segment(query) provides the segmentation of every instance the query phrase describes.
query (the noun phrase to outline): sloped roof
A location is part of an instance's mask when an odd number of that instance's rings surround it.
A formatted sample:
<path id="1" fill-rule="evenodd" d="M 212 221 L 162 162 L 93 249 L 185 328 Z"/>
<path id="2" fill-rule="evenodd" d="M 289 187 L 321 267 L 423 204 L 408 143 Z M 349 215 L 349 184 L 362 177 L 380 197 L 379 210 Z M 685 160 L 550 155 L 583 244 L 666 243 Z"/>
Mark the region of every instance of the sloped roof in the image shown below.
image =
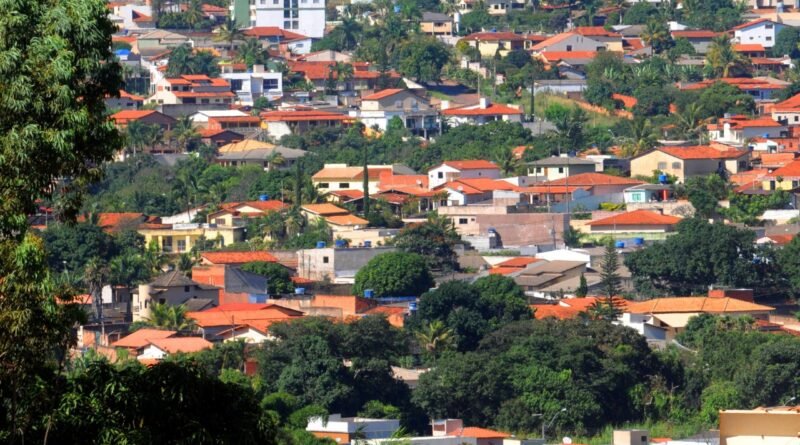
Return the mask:
<path id="1" fill-rule="evenodd" d="M 524 36 L 511 32 L 478 32 L 468 35 L 461 40 L 474 41 L 520 41 L 524 40 Z"/>
<path id="2" fill-rule="evenodd" d="M 362 100 L 380 100 L 391 96 L 407 90 L 402 89 L 384 89 L 384 90 L 362 97 Z"/>
<path id="3" fill-rule="evenodd" d="M 657 212 L 646 210 L 637 210 L 588 222 L 589 226 L 598 226 L 615 225 L 620 226 L 633 225 L 637 226 L 648 225 L 674 225 L 681 221 L 681 218 L 673 216 L 661 214 Z"/>
<path id="4" fill-rule="evenodd" d="M 497 165 L 492 162 L 485 160 L 456 160 L 454 161 L 445 161 L 441 164 L 439 166 L 445 165 L 454 168 L 458 170 L 467 170 L 490 169 L 500 169 Z"/>
<path id="5" fill-rule="evenodd" d="M 438 188 L 448 188 L 466 194 L 480 194 L 497 190 L 514 190 L 515 186 L 503 180 L 486 178 L 470 178 L 468 179 L 463 178 L 448 182 Z"/>
<path id="6" fill-rule="evenodd" d="M 260 326 L 264 323 L 254 323 L 260 321 L 266 321 L 275 322 L 286 321 L 302 315 L 292 315 L 276 310 L 267 309 L 243 310 L 235 311 L 209 310 L 198 312 L 193 312 L 187 313 L 187 318 L 193 319 L 198 326 L 205 328 L 219 326 L 232 326 L 249 323 L 253 323 Z"/>
<path id="7" fill-rule="evenodd" d="M 267 293 L 268 279 L 263 276 L 236 268 L 227 268 L 224 275 L 224 286 L 225 292 L 234 293 L 242 293 L 258 295 L 262 295 Z"/>
<path id="8" fill-rule="evenodd" d="M 310 39 L 307 36 L 297 33 L 285 30 L 278 27 L 254 27 L 243 31 L 244 35 L 257 38 L 264 37 L 279 37 L 283 40 L 289 41 Z"/>
<path id="9" fill-rule="evenodd" d="M 235 211 L 242 207 L 249 207 L 257 209 L 263 212 L 278 211 L 283 210 L 289 206 L 278 200 L 268 200 L 264 201 L 258 200 L 253 200 L 251 201 L 247 201 L 224 203 L 220 205 L 222 210 L 231 211 Z"/>
<path id="10" fill-rule="evenodd" d="M 522 111 L 518 108 L 513 107 L 501 104 L 497 104 L 491 103 L 485 109 L 478 106 L 474 106 L 459 108 L 450 108 L 443 111 L 443 114 L 449 116 L 485 116 L 508 115 L 517 115 L 522 114 Z"/>
<path id="11" fill-rule="evenodd" d="M 578 26 L 573 29 L 573 33 L 574 32 L 583 36 L 587 36 L 618 37 L 622 36 L 618 33 L 606 30 L 603 26 Z"/>
<path id="12" fill-rule="evenodd" d="M 764 23 L 769 22 L 771 22 L 775 24 L 779 24 L 779 23 L 767 18 L 761 18 L 745 23 L 741 24 L 730 29 L 733 31 L 744 29 L 747 28 Z"/>
<path id="13" fill-rule="evenodd" d="M 677 30 L 671 32 L 673 38 L 678 38 L 683 37 L 688 39 L 695 38 L 701 38 L 712 39 L 718 35 L 716 32 L 708 30 Z"/>
<path id="14" fill-rule="evenodd" d="M 329 216 L 349 214 L 349 211 L 345 209 L 329 203 L 322 203 L 320 204 L 307 204 L 302 206 L 302 209 L 311 213 L 323 216 Z"/>
<path id="15" fill-rule="evenodd" d="M 120 339 L 112 344 L 113 347 L 134 348 L 138 349 L 145 346 L 153 339 L 158 339 L 171 337 L 178 333 L 176 331 L 164 330 L 145 328 L 136 331 Z"/>
<path id="16" fill-rule="evenodd" d="M 275 147 L 275 145 L 270 143 L 255 140 L 248 139 L 225 145 L 219 148 L 219 153 L 224 153 L 246 151 L 257 149 L 270 149 Z"/>
<path id="17" fill-rule="evenodd" d="M 563 60 L 569 60 L 582 59 L 589 60 L 593 59 L 597 56 L 598 52 L 596 51 L 541 51 L 541 56 L 545 58 L 549 62 L 557 62 Z"/>
<path id="18" fill-rule="evenodd" d="M 495 267 L 523 268 L 533 263 L 541 260 L 537 258 L 528 256 L 518 256 L 520 257 L 515 257 L 502 262 L 495 265 Z"/>
<path id="19" fill-rule="evenodd" d="M 782 167 L 775 170 L 772 173 L 765 175 L 765 178 L 775 178 L 779 177 L 786 178 L 795 178 L 800 177 L 800 160 L 795 160 L 788 163 Z"/>
<path id="20" fill-rule="evenodd" d="M 628 306 L 627 312 L 642 314 L 677 313 L 695 312 L 700 313 L 736 313 L 759 312 L 766 312 L 774 310 L 773 307 L 752 303 L 734 298 L 728 297 L 720 298 L 698 297 L 669 297 L 667 298 L 658 298 L 650 300 L 638 302 L 630 302 Z"/>
<path id="21" fill-rule="evenodd" d="M 466 427 L 453 432 L 449 435 L 454 435 L 462 437 L 481 439 L 499 439 L 506 438 L 510 437 L 510 434 L 488 429 L 477 427 Z"/>
<path id="22" fill-rule="evenodd" d="M 590 172 L 570 176 L 566 178 L 562 178 L 544 183 L 540 186 L 546 185 L 548 186 L 561 185 L 573 187 L 580 187 L 602 185 L 637 185 L 645 183 L 635 179 L 610 175 L 601 173 Z"/>
<path id="23" fill-rule="evenodd" d="M 363 179 L 363 167 L 356 166 L 346 167 L 339 167 L 325 166 L 311 177 L 315 180 L 335 180 L 333 179 L 352 180 Z M 392 169 L 389 165 L 385 167 L 367 167 L 367 173 L 370 179 L 379 179 L 383 173 L 391 173 Z"/>
<path id="24" fill-rule="evenodd" d="M 326 111 L 316 110 L 279 111 L 272 111 L 262 112 L 260 115 L 263 121 L 268 122 L 296 122 L 303 121 L 326 120 L 335 120 L 342 121 L 351 119 L 348 115 L 344 114 Z"/>
<path id="25" fill-rule="evenodd" d="M 330 223 L 336 225 L 343 226 L 362 225 L 366 225 L 370 222 L 360 217 L 350 214 L 345 215 L 337 215 L 326 217 L 325 220 Z"/>
<path id="26" fill-rule="evenodd" d="M 184 273 L 177 270 L 167 272 L 155 278 L 150 284 L 153 287 L 161 288 L 183 286 L 195 286 L 200 284 L 187 277 Z"/>
<path id="27" fill-rule="evenodd" d="M 190 353 L 212 348 L 213 344 L 203 338 L 197 337 L 171 337 L 169 338 L 153 339 L 148 342 L 163 351 L 170 354 L 179 353 Z"/>
<path id="28" fill-rule="evenodd" d="M 709 146 L 668 147 L 665 146 L 656 148 L 657 151 L 660 151 L 680 159 L 687 160 L 714 159 L 735 159 L 749 154 L 747 151 L 742 151 L 734 149 L 724 150 L 719 150 Z"/>
<path id="29" fill-rule="evenodd" d="M 263 262 L 277 262 L 277 258 L 265 251 L 220 251 L 218 252 L 204 252 L 201 254 L 202 258 L 214 264 L 241 264 L 258 261 Z"/>
<path id="30" fill-rule="evenodd" d="M 561 33 L 546 39 L 535 45 L 531 49 L 535 51 L 539 51 L 543 50 L 552 45 L 560 42 L 577 34 L 571 32 L 564 32 L 566 33 Z"/>
<path id="31" fill-rule="evenodd" d="M 733 50 L 737 52 L 765 52 L 766 50 L 764 46 L 760 44 L 733 44 Z"/>

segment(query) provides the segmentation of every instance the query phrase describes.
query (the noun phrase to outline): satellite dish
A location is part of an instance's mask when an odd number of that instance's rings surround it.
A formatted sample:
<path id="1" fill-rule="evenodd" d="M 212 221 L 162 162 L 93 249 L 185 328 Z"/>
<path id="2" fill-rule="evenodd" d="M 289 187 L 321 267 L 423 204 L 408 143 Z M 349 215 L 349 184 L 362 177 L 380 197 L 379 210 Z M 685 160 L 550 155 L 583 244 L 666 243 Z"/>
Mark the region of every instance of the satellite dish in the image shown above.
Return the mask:
<path id="1" fill-rule="evenodd" d="M 562 440 L 562 444 L 568 445 L 573 443 L 571 438 L 569 437 L 564 437 Z"/>

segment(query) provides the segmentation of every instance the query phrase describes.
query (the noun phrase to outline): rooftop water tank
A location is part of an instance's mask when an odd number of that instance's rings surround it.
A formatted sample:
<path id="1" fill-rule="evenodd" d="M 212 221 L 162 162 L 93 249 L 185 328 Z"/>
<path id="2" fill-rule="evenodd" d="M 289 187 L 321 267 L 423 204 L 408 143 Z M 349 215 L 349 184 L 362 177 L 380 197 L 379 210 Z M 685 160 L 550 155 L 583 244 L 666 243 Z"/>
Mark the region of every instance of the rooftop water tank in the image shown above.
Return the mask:
<path id="1" fill-rule="evenodd" d="M 658 180 L 660 184 L 667 184 L 668 182 L 668 176 L 665 174 L 661 174 L 658 176 Z"/>
<path id="2" fill-rule="evenodd" d="M 371 289 L 368 289 L 364 290 L 364 297 L 367 298 L 373 298 L 374 294 L 374 291 Z"/>
<path id="3" fill-rule="evenodd" d="M 645 245 L 644 244 L 644 238 L 640 237 L 637 237 L 633 239 L 634 245 L 639 246 Z"/>
<path id="4" fill-rule="evenodd" d="M 364 243 L 364 247 L 369 248 L 371 248 L 371 241 L 369 240 L 365 240 Z"/>
<path id="5" fill-rule="evenodd" d="M 346 246 L 346 242 L 343 240 L 336 240 L 335 243 L 335 247 L 338 248 L 345 248 Z"/>
<path id="6" fill-rule="evenodd" d="M 304 295 L 305 293 L 305 288 L 299 287 L 294 289 L 294 293 L 297 295 Z"/>
<path id="7" fill-rule="evenodd" d="M 259 196 L 259 201 L 268 201 L 269 199 L 269 195 L 267 194 L 262 194 L 260 195 Z"/>
<path id="8" fill-rule="evenodd" d="M 324 241 L 318 241 L 316 244 L 316 248 L 321 249 L 326 247 L 326 242 Z"/>
<path id="9" fill-rule="evenodd" d="M 621 241 L 616 241 L 615 244 L 615 248 L 616 248 L 620 249 L 625 247 L 625 242 Z"/>

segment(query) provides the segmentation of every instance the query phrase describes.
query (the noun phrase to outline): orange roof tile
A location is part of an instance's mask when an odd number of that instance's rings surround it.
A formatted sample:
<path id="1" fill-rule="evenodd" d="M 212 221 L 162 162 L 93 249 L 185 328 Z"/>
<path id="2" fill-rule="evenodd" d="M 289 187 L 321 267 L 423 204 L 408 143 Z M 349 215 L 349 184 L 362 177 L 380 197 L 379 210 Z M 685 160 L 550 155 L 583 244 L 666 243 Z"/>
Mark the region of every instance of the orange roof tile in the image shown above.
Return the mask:
<path id="1" fill-rule="evenodd" d="M 453 161 L 445 161 L 439 166 L 444 165 L 460 170 L 496 169 L 500 170 L 497 165 L 492 162 L 484 160 L 457 160 Z"/>
<path id="2" fill-rule="evenodd" d="M 749 152 L 734 149 L 724 150 L 719 150 L 709 146 L 670 147 L 663 146 L 655 149 L 680 159 L 687 160 L 710 159 L 735 159 L 749 154 Z"/>
<path id="3" fill-rule="evenodd" d="M 110 118 L 118 123 L 125 123 L 133 120 L 137 120 L 158 112 L 154 110 L 122 110 L 110 116 Z"/>
<path id="4" fill-rule="evenodd" d="M 580 186 L 611 185 L 637 185 L 645 183 L 635 179 L 610 175 L 601 173 L 582 173 L 564 178 L 558 179 L 544 183 L 539 186 L 552 186 L 557 185 Z"/>
<path id="5" fill-rule="evenodd" d="M 689 313 L 693 312 L 716 313 L 759 312 L 767 312 L 775 309 L 769 306 L 761 305 L 729 297 L 719 298 L 697 297 L 670 297 L 668 298 L 660 298 L 639 302 L 630 302 L 628 306 L 628 312 L 632 313 L 647 314 L 670 313 Z"/>
<path id="6" fill-rule="evenodd" d="M 555 62 L 560 61 L 566 59 L 592 59 L 596 57 L 598 53 L 595 51 L 545 51 L 541 52 L 541 56 L 545 58 L 549 62 Z"/>
<path id="7" fill-rule="evenodd" d="M 510 115 L 517 115 L 522 114 L 522 111 L 518 108 L 500 104 L 495 104 L 491 103 L 485 108 L 476 107 L 462 108 L 450 108 L 443 111 L 443 114 L 449 116 L 487 116 Z"/>
<path id="8" fill-rule="evenodd" d="M 783 166 L 795 160 L 796 157 L 794 152 L 786 152 L 782 153 L 764 153 L 760 155 L 761 166 L 778 167 Z"/>
<path id="9" fill-rule="evenodd" d="M 763 45 L 759 44 L 733 44 L 733 50 L 737 52 L 765 52 L 766 50 Z"/>
<path id="10" fill-rule="evenodd" d="M 534 257 L 526 256 L 519 256 L 502 262 L 495 265 L 495 267 L 504 267 L 519 268 L 523 268 L 531 264 L 541 260 Z"/>
<path id="11" fill-rule="evenodd" d="M 316 110 L 304 110 L 300 111 L 272 111 L 262 112 L 260 115 L 265 122 L 286 122 L 309 121 L 323 120 L 326 121 L 342 121 L 351 119 L 348 115 L 332 112 Z"/>
<path id="12" fill-rule="evenodd" d="M 554 36 L 548 38 L 535 45 L 531 49 L 534 51 L 541 51 L 552 45 L 560 42 L 566 39 L 575 35 L 575 33 L 569 32 L 564 32 L 566 33 L 561 33 Z"/>
<path id="13" fill-rule="evenodd" d="M 573 32 L 585 36 L 591 36 L 614 37 L 622 37 L 618 33 L 606 30 L 603 26 L 578 26 L 573 29 Z"/>
<path id="14" fill-rule="evenodd" d="M 339 215 L 329 216 L 324 219 L 331 224 L 342 226 L 366 225 L 370 222 L 355 215 L 350 214 L 346 215 Z"/>
<path id="15" fill-rule="evenodd" d="M 244 35 L 258 38 L 263 37 L 279 37 L 283 40 L 288 41 L 310 39 L 307 36 L 282 29 L 278 27 L 252 27 L 254 28 L 247 29 L 243 31 Z"/>
<path id="16" fill-rule="evenodd" d="M 120 339 L 112 344 L 113 347 L 133 348 L 138 349 L 145 346 L 153 339 L 161 339 L 171 337 L 178 333 L 176 331 L 152 329 L 148 328 L 142 328 Z"/>
<path id="17" fill-rule="evenodd" d="M 731 27 L 731 31 L 739 30 L 743 29 L 763 23 L 768 22 L 777 23 L 772 20 L 767 18 L 761 18 L 745 23 L 741 24 L 732 28 Z"/>
<path id="18" fill-rule="evenodd" d="M 489 275 L 507 275 L 518 272 L 523 268 L 515 267 L 498 267 L 496 266 L 488 270 Z"/>
<path id="19" fill-rule="evenodd" d="M 790 111 L 797 112 L 800 108 L 800 93 L 786 100 L 778 103 L 773 106 L 773 111 Z"/>
<path id="20" fill-rule="evenodd" d="M 262 321 L 277 322 L 290 320 L 301 316 L 289 314 L 281 310 L 276 310 L 268 308 L 263 309 L 230 311 L 212 310 L 197 312 L 190 312 L 186 314 L 187 318 L 195 320 L 196 324 L 202 328 L 225 326 L 234 326 L 246 323 Z"/>
<path id="21" fill-rule="evenodd" d="M 477 427 L 465 427 L 450 434 L 462 437 L 481 439 L 499 439 L 506 438 L 510 437 L 510 434 L 488 429 Z"/>
<path id="22" fill-rule="evenodd" d="M 508 182 L 502 180 L 485 178 L 471 178 L 469 179 L 456 179 L 458 180 L 448 182 L 438 187 L 437 189 L 447 188 L 467 194 L 480 194 L 497 190 L 514 190 L 515 186 Z"/>
<path id="23" fill-rule="evenodd" d="M 203 338 L 197 337 L 172 337 L 168 338 L 152 339 L 148 343 L 169 354 L 180 353 L 190 353 L 212 348 L 213 344 Z"/>
<path id="24" fill-rule="evenodd" d="M 226 303 L 200 312 L 205 313 L 214 313 L 218 312 L 222 313 L 231 312 L 252 311 L 257 310 L 270 312 L 263 312 L 273 318 L 279 318 L 283 315 L 292 317 L 303 316 L 304 312 L 275 304 L 271 303 Z"/>
<path id="25" fill-rule="evenodd" d="M 774 245 L 784 246 L 790 243 L 795 236 L 791 234 L 779 234 L 777 235 L 766 235 L 766 238 L 769 238 Z"/>
<path id="26" fill-rule="evenodd" d="M 326 166 L 312 176 L 312 179 L 317 180 L 336 180 L 340 179 L 345 180 L 354 180 L 363 179 L 363 167 L 356 166 L 348 167 L 338 167 Z M 392 174 L 392 168 L 388 166 L 384 167 L 368 167 L 367 172 L 370 180 L 380 179 L 385 174 Z"/>
<path id="27" fill-rule="evenodd" d="M 263 262 L 278 262 L 277 258 L 267 252 L 261 251 L 221 251 L 217 252 L 204 252 L 201 254 L 202 258 L 213 264 L 241 264 L 258 261 Z"/>
<path id="28" fill-rule="evenodd" d="M 512 32 L 478 32 L 468 35 L 461 40 L 474 41 L 521 41 L 525 39 L 523 36 Z"/>
<path id="29" fill-rule="evenodd" d="M 636 210 L 633 211 L 589 222 L 588 225 L 593 226 L 604 226 L 613 225 L 622 226 L 633 225 L 637 226 L 660 225 L 674 225 L 681 221 L 681 218 L 673 216 L 665 215 L 653 211 L 645 210 Z"/>
<path id="30" fill-rule="evenodd" d="M 288 205 L 278 200 L 267 200 L 265 201 L 257 200 L 251 201 L 223 203 L 220 206 L 222 210 L 233 211 L 243 207 L 249 207 L 257 209 L 263 212 L 278 211 L 288 208 Z"/>
<path id="31" fill-rule="evenodd" d="M 787 164 L 782 167 L 775 170 L 771 173 L 765 176 L 765 178 L 769 178 L 771 179 L 781 177 L 785 179 L 794 180 L 794 178 L 800 178 L 800 160 L 796 160 Z"/>
<path id="32" fill-rule="evenodd" d="M 395 95 L 406 90 L 402 89 L 387 89 L 362 97 L 362 101 L 365 100 L 378 100 Z"/>
<path id="33" fill-rule="evenodd" d="M 144 98 L 140 96 L 129 93 L 124 90 L 119 90 L 120 98 L 122 98 L 129 99 L 138 102 L 143 102 Z"/>
<path id="34" fill-rule="evenodd" d="M 349 214 L 349 211 L 345 209 L 329 203 L 323 203 L 319 204 L 307 204 L 302 206 L 302 210 L 308 211 L 308 212 L 327 217 L 328 216 L 340 215 L 344 215 Z"/>

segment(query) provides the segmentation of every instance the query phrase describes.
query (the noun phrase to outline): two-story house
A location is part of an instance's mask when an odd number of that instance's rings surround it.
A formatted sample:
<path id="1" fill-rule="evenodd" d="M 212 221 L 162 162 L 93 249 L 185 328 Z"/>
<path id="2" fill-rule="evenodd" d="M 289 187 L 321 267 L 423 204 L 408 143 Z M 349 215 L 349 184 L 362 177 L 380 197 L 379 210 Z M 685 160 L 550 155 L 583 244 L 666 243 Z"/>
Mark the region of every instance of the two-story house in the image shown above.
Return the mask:
<path id="1" fill-rule="evenodd" d="M 231 87 L 231 91 L 236 94 L 237 103 L 247 106 L 252 106 L 255 100 L 264 97 L 271 101 L 279 100 L 283 95 L 282 82 L 282 73 L 266 71 L 263 65 L 254 65 L 251 72 L 222 72 L 221 77 L 229 82 Z"/>
<path id="2" fill-rule="evenodd" d="M 476 32 L 461 39 L 478 50 L 483 57 L 493 57 L 496 55 L 504 56 L 509 52 L 515 50 L 524 49 L 525 37 L 519 34 L 511 32 Z"/>
<path id="3" fill-rule="evenodd" d="M 765 18 L 761 18 L 756 20 L 739 25 L 731 29 L 734 36 L 734 42 L 742 44 L 760 44 L 765 48 L 772 48 L 775 43 L 777 34 L 786 26 L 782 23 Z"/>
<path id="4" fill-rule="evenodd" d="M 297 108 L 289 110 L 274 110 L 261 112 L 260 116 L 269 136 L 278 141 L 283 136 L 301 133 L 319 127 L 336 127 L 348 125 L 354 120 L 346 114 L 307 108 Z"/>
<path id="5" fill-rule="evenodd" d="M 705 175 L 716 173 L 734 174 L 747 169 L 749 165 L 750 154 L 749 150 L 720 149 L 709 146 L 672 147 L 663 146 L 631 159 L 631 176 L 651 176 L 656 171 L 676 176 L 679 182 L 685 182 L 688 177 Z"/>
<path id="6" fill-rule="evenodd" d="M 528 163 L 528 176 L 543 177 L 550 181 L 559 179 L 578 174 L 595 172 L 597 168 L 597 163 L 591 160 L 565 156 L 554 156 L 542 159 Z"/>
<path id="7" fill-rule="evenodd" d="M 739 115 L 728 118 L 721 119 L 715 124 L 710 124 L 707 126 L 711 140 L 722 143 L 735 146 L 742 147 L 750 140 L 756 137 L 769 138 L 778 138 L 786 135 L 788 130 L 787 126 L 783 125 L 769 117 L 763 117 L 754 119 Z"/>
<path id="8" fill-rule="evenodd" d="M 323 168 L 312 176 L 311 180 L 313 185 L 322 193 L 326 193 L 343 190 L 356 190 L 364 193 L 363 180 L 363 167 L 359 166 L 348 166 L 345 164 L 325 164 Z M 379 192 L 382 178 L 386 177 L 391 178 L 395 175 L 414 175 L 415 172 L 407 167 L 395 164 L 395 165 L 367 165 L 368 175 L 367 183 L 368 189 L 368 193 L 371 195 Z"/>
<path id="9" fill-rule="evenodd" d="M 695 50 L 697 54 L 705 55 L 710 47 L 711 43 L 718 33 L 708 30 L 673 30 L 671 33 L 673 39 L 683 38 L 689 41 L 689 42 Z"/>
<path id="10" fill-rule="evenodd" d="M 426 138 L 431 135 L 439 133 L 441 124 L 438 112 L 426 98 L 421 97 L 409 90 L 399 89 L 387 89 L 362 97 L 360 110 L 350 110 L 350 116 L 359 120 L 368 127 L 376 127 L 381 131 L 385 131 L 388 127 L 390 121 L 396 117 L 400 119 L 406 129 L 412 133 Z"/>
<path id="11" fill-rule="evenodd" d="M 551 37 L 531 47 L 531 50 L 535 53 L 549 53 L 576 52 L 594 52 L 607 50 L 608 46 L 606 42 L 600 40 L 598 36 L 587 36 L 574 32 L 565 32 Z"/>
<path id="12" fill-rule="evenodd" d="M 499 167 L 492 162 L 484 160 L 460 160 L 456 161 L 446 161 L 439 165 L 428 170 L 428 187 L 432 190 L 446 183 L 461 179 L 481 179 L 485 178 L 492 179 L 498 179 L 502 176 Z"/>
<path id="13" fill-rule="evenodd" d="M 459 107 L 450 107 L 449 101 L 442 101 L 442 114 L 450 126 L 456 126 L 464 124 L 475 125 L 481 125 L 490 122 L 499 120 L 511 122 L 521 122 L 522 112 L 519 106 L 514 106 L 492 103 L 486 98 L 480 98 L 478 104 L 470 105 Z"/>
<path id="14" fill-rule="evenodd" d="M 436 36 L 445 36 L 449 37 L 453 35 L 453 18 L 446 14 L 431 12 L 424 12 L 420 21 L 420 32 L 427 35 Z"/>
<path id="15" fill-rule="evenodd" d="M 233 102 L 235 95 L 231 90 L 231 86 L 227 80 L 220 78 L 211 78 L 206 75 L 183 75 L 177 78 L 165 78 L 159 81 L 155 87 L 156 92 L 147 99 L 146 103 L 159 105 L 164 113 L 173 116 L 188 115 L 201 110 L 210 109 L 228 109 Z"/>
<path id="16" fill-rule="evenodd" d="M 280 53 L 305 54 L 309 53 L 311 49 L 312 40 L 311 38 L 301 34 L 272 26 L 260 26 L 250 28 L 243 31 L 244 35 L 250 38 L 254 38 L 260 41 L 269 49 Z"/>

